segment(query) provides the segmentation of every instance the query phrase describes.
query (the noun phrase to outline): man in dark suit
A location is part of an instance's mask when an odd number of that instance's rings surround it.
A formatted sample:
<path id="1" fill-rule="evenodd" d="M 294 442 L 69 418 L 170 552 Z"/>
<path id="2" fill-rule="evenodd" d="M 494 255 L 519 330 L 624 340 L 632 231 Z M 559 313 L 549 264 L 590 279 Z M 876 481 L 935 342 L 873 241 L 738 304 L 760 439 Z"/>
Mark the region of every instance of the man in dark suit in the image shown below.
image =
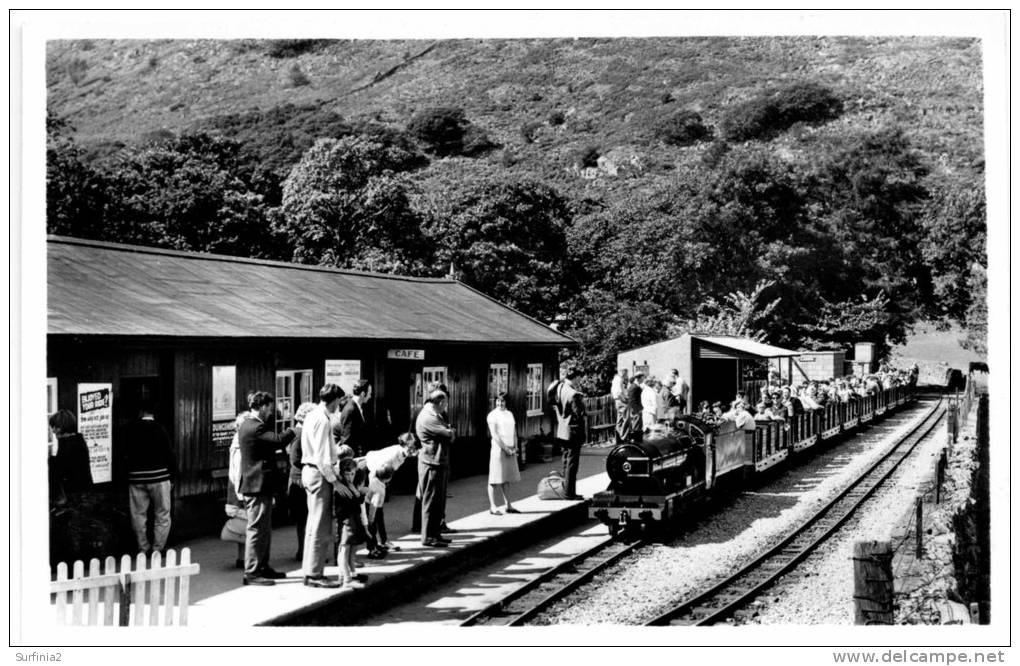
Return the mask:
<path id="1" fill-rule="evenodd" d="M 339 446 L 345 445 L 350 446 L 358 457 L 363 456 L 367 453 L 369 447 L 367 422 L 364 412 L 365 403 L 372 398 L 372 387 L 368 380 L 362 378 L 353 386 L 351 398 L 342 409 L 333 429 L 334 438 Z"/>
<path id="2" fill-rule="evenodd" d="M 276 452 L 285 447 L 273 428 L 276 408 L 274 396 L 262 391 L 251 394 L 249 402 L 253 417 L 243 422 L 238 429 L 238 441 L 241 458 L 241 477 L 238 494 L 243 500 L 247 515 L 247 525 L 245 545 L 245 563 L 243 584 L 274 585 L 276 579 L 285 578 L 285 574 L 272 569 L 269 564 L 272 530 L 271 518 L 273 495 L 273 477 L 276 467 Z"/>
<path id="3" fill-rule="evenodd" d="M 556 409 L 558 422 L 561 426 L 557 428 L 557 435 L 563 454 L 563 474 L 565 481 L 566 499 L 583 499 L 576 494 L 576 482 L 579 466 L 581 449 L 586 441 L 586 417 L 584 395 L 573 388 L 573 381 L 580 373 L 575 369 L 571 369 L 565 375 L 564 379 L 555 384 L 551 393 L 555 393 L 554 408 Z M 561 424 L 566 424 L 567 428 L 563 428 Z"/>
<path id="4" fill-rule="evenodd" d="M 644 373 L 639 371 L 634 373 L 631 384 L 627 393 L 627 402 L 628 418 L 630 422 L 630 429 L 629 429 L 631 440 L 635 442 L 641 442 L 643 438 L 643 423 L 642 414 L 643 408 L 641 398 L 643 387 L 644 377 Z"/>

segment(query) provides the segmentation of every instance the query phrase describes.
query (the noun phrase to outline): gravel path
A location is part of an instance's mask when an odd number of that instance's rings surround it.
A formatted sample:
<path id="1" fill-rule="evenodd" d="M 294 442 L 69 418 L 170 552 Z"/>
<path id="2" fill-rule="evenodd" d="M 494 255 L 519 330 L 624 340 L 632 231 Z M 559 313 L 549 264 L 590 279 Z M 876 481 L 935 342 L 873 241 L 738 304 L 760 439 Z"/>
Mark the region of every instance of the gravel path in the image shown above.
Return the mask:
<path id="1" fill-rule="evenodd" d="M 928 410 L 928 403 L 918 403 L 866 429 L 856 437 L 819 451 L 812 457 L 732 499 L 728 505 L 711 509 L 711 515 L 689 528 L 686 534 L 667 544 L 653 544 L 599 576 L 585 589 L 584 598 L 575 595 L 552 609 L 540 620 L 545 624 L 637 624 L 651 619 L 764 550 L 791 526 L 834 495 L 886 449 L 891 440 L 907 431 Z"/>
<path id="2" fill-rule="evenodd" d="M 865 504 L 860 513 L 849 521 L 830 542 L 805 561 L 787 584 L 780 583 L 768 596 L 756 615 L 746 619 L 750 624 L 854 624 L 852 552 L 855 542 L 863 540 L 888 540 L 890 527 L 913 505 L 916 496 L 928 488 L 935 462 L 946 438 L 944 425 L 935 430 L 879 491 Z M 913 543 L 902 543 L 899 547 L 913 547 Z"/>

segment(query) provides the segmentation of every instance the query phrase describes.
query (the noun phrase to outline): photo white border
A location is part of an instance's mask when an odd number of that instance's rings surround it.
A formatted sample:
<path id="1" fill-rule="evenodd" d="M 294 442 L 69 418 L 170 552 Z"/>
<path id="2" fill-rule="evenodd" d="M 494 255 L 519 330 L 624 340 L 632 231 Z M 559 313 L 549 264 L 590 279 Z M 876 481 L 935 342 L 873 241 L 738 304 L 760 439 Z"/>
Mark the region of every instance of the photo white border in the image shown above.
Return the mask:
<path id="1" fill-rule="evenodd" d="M 1012 580 L 1009 564 L 1012 519 L 1007 465 L 992 465 L 993 508 L 992 561 L 994 606 L 992 626 L 863 628 L 857 627 L 750 627 L 663 631 L 624 627 L 560 627 L 517 631 L 424 627 L 420 630 L 373 628 L 287 629 L 256 628 L 225 634 L 192 630 L 114 630 L 62 628 L 57 632 L 32 620 L 50 616 L 45 591 L 49 563 L 31 544 L 46 540 L 46 528 L 33 508 L 46 505 L 44 400 L 45 364 L 45 41 L 66 38 L 218 38 L 320 37 L 373 39 L 396 38 L 624 37 L 714 35 L 889 35 L 978 37 L 984 40 L 985 90 L 985 138 L 989 232 L 989 314 L 992 415 L 1010 415 L 1008 379 L 1013 380 L 1009 349 L 1010 259 L 1008 167 L 1009 16 L 1004 12 L 862 11 L 823 12 L 807 9 L 787 12 L 647 11 L 643 12 L 541 11 L 479 12 L 401 11 L 314 12 L 204 11 L 159 12 L 111 11 L 14 12 L 11 27 L 12 85 L 11 112 L 12 221 L 10 239 L 11 261 L 12 314 L 21 321 L 11 329 L 11 394 L 14 405 L 11 426 L 11 644 L 43 645 L 68 644 L 310 645 L 323 640 L 330 644 L 424 645 L 750 645 L 1001 645 L 1009 643 L 1010 602 L 1002 584 Z M 829 649 L 740 650 L 726 656 L 787 664 L 831 662 Z M 995 418 L 992 425 L 993 457 L 998 463 L 1009 442 L 1008 419 Z M 176 651 L 139 651 L 137 658 L 157 664 L 180 660 Z M 286 653 L 274 650 L 245 655 L 260 662 L 287 658 Z M 473 652 L 453 654 L 453 658 L 492 658 Z M 584 650 L 596 662 L 612 653 Z M 546 657 L 575 659 L 570 653 L 558 651 Z M 211 653 L 209 658 L 224 658 L 228 653 Z M 720 658 L 708 648 L 702 656 Z"/>

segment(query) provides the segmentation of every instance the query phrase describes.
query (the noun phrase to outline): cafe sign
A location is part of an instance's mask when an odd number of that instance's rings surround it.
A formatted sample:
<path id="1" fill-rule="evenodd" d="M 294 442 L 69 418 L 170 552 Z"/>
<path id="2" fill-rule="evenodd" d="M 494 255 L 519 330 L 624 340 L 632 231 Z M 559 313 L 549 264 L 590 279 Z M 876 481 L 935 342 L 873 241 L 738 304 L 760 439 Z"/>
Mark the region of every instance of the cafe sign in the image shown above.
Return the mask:
<path id="1" fill-rule="evenodd" d="M 424 349 L 389 349 L 387 353 L 387 358 L 390 359 L 405 360 L 424 361 L 425 353 Z"/>

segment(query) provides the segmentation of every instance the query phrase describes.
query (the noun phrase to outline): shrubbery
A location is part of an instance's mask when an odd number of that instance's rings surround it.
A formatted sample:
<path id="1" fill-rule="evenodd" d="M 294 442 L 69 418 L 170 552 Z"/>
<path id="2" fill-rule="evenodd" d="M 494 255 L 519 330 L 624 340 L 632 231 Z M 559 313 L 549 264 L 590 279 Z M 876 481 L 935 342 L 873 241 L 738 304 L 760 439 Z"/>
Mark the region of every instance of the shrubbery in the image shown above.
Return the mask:
<path id="1" fill-rule="evenodd" d="M 464 134 L 468 124 L 464 110 L 456 107 L 434 107 L 420 110 L 413 115 L 407 126 L 409 133 L 417 138 L 427 145 L 429 149 L 441 155 L 455 154 L 460 152 L 463 144 Z"/>
<path id="2" fill-rule="evenodd" d="M 573 165 L 579 168 L 592 168 L 597 167 L 600 155 L 598 147 L 591 145 L 585 145 L 576 150 L 573 155 Z"/>
<path id="3" fill-rule="evenodd" d="M 537 134 L 542 129 L 542 123 L 537 121 L 526 121 L 521 127 L 520 133 L 525 143 L 531 143 L 534 141 Z"/>
<path id="4" fill-rule="evenodd" d="M 310 79 L 306 76 L 298 64 L 294 63 L 289 70 L 287 76 L 287 82 L 290 87 L 302 87 L 311 83 Z"/>
<path id="5" fill-rule="evenodd" d="M 339 138 L 353 133 L 352 125 L 337 113 L 314 104 L 297 106 L 289 103 L 265 109 L 254 109 L 245 112 L 228 114 L 211 118 L 203 123 L 203 129 L 215 130 L 241 143 L 258 156 L 264 165 L 283 178 L 319 137 Z"/>
<path id="6" fill-rule="evenodd" d="M 494 142 L 484 130 L 474 125 L 469 125 L 464 134 L 462 142 L 461 154 L 468 156 L 476 156 L 485 154 L 499 147 L 498 143 Z"/>
<path id="7" fill-rule="evenodd" d="M 721 128 L 723 137 L 730 141 L 764 140 L 772 138 L 797 123 L 821 123 L 839 117 L 843 110 L 843 103 L 829 88 L 813 83 L 798 83 L 779 89 L 771 90 L 727 110 L 722 119 Z"/>
<path id="8" fill-rule="evenodd" d="M 271 40 L 266 47 L 266 53 L 269 57 L 276 58 L 289 58 L 298 56 L 307 53 L 311 53 L 320 50 L 330 43 L 331 40 L 319 39 L 283 39 L 279 40 Z"/>
<path id="9" fill-rule="evenodd" d="M 688 146 L 703 140 L 711 139 L 712 131 L 704 123 L 701 115 L 696 112 L 688 110 L 681 110 L 671 114 L 658 123 L 655 129 L 657 137 L 665 143 L 678 146 Z"/>

